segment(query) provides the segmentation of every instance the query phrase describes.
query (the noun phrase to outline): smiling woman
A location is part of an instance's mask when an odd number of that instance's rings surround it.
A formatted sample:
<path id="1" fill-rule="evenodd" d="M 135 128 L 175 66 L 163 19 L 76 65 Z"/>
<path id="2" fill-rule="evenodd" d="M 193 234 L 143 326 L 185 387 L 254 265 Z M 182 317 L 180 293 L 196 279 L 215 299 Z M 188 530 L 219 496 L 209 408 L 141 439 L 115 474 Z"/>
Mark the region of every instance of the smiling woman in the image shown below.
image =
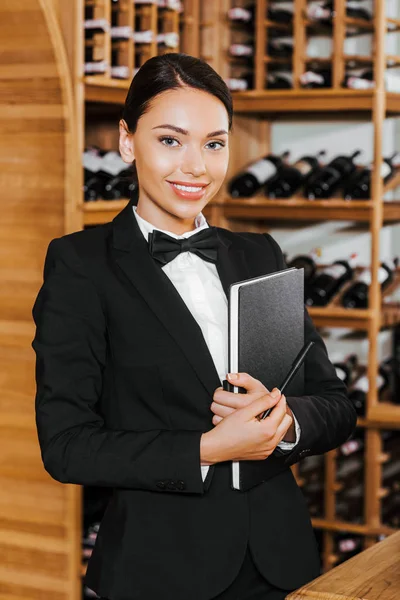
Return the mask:
<path id="1" fill-rule="evenodd" d="M 125 162 L 135 165 L 139 185 L 137 205 L 137 214 L 162 229 L 180 233 L 194 227 L 194 219 L 218 192 L 226 175 L 229 159 L 229 137 L 232 127 L 232 101 L 231 96 L 223 80 L 207 63 L 185 54 L 171 53 L 148 60 L 139 70 L 131 84 L 120 124 L 120 152 Z"/>
<path id="2" fill-rule="evenodd" d="M 36 420 L 43 464 L 50 475 L 62 483 L 112 488 L 112 496 L 101 523 L 83 583 L 109 600 L 283 600 L 288 592 L 319 575 L 318 551 L 305 501 L 289 467 L 305 455 L 322 454 L 348 440 L 357 418 L 321 338 L 304 308 L 304 342 L 316 342 L 306 356 L 304 389 L 298 388 L 298 397 L 272 393 L 249 373 L 228 374 L 228 299 L 231 284 L 286 268 L 281 248 L 269 233 L 235 232 L 209 224 L 201 211 L 220 189 L 227 171 L 232 120 L 232 100 L 226 84 L 208 64 L 189 55 L 170 53 L 147 60 L 132 81 L 120 125 L 120 152 L 127 164 L 135 162 L 139 184 L 137 194 L 110 223 L 55 238 L 49 244 L 44 267 L 44 280 L 32 310 L 37 329 L 32 344 L 37 356 Z M 252 474 L 252 487 L 242 491 L 233 488 L 231 461 L 245 461 Z M 247 394 L 234 394 L 220 387 L 225 378 L 246 389 Z M 271 415 L 261 421 L 255 417 L 271 407 Z"/>

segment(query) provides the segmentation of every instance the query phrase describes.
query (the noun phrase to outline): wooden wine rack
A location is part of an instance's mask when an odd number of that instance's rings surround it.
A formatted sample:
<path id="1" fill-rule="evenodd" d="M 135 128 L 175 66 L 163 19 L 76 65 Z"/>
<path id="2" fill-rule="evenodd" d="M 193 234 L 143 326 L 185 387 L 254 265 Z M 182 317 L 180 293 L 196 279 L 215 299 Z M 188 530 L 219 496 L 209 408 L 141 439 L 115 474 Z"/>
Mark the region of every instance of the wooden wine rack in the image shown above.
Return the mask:
<path id="1" fill-rule="evenodd" d="M 136 25 L 135 15 L 140 12 L 154 34 L 151 42 L 121 44 L 129 76 L 124 80 L 112 78 L 110 68 L 103 75 L 84 75 L 84 0 L 17 0 L 6 3 L 1 15 L 6 25 L 0 43 L 3 53 L 2 108 L 3 156 L 10 178 L 8 188 L 15 197 L 4 205 L 4 256 L 10 255 L 9 243 L 19 245 L 14 265 L 5 269 L 7 284 L 12 286 L 13 303 L 4 292 L 2 304 L 7 316 L 1 321 L 3 402 L 2 409 L 2 454 L 11 463 L 1 466 L 0 552 L 5 562 L 0 568 L 0 595 L 5 598 L 50 598 L 56 595 L 63 600 L 79 600 L 81 593 L 82 490 L 78 486 L 58 484 L 45 473 L 39 454 L 32 408 L 34 389 L 33 353 L 27 349 L 33 336 L 31 308 L 42 279 L 45 250 L 52 238 L 93 225 L 109 222 L 128 201 L 84 203 L 81 192 L 83 180 L 81 157 L 86 143 L 96 143 L 103 148 L 118 148 L 118 120 L 133 73 L 146 59 L 160 52 L 155 35 L 166 32 L 179 33 L 179 45 L 174 48 L 205 59 L 225 78 L 230 76 L 232 64 L 227 51 L 231 38 L 231 27 L 226 17 L 231 0 L 184 0 L 182 13 L 173 8 L 160 10 L 154 2 L 139 6 L 130 0 L 122 0 L 119 25 Z M 311 202 L 299 197 L 273 200 L 260 196 L 249 199 L 230 199 L 226 184 L 203 212 L 212 224 L 232 229 L 264 232 L 279 221 L 351 220 L 367 224 L 371 235 L 371 284 L 369 309 L 355 311 L 340 308 L 337 297 L 328 307 L 308 309 L 316 326 L 342 326 L 365 331 L 369 341 L 368 377 L 371 383 L 366 416 L 357 422 L 366 431 L 364 521 L 360 525 L 336 519 L 334 508 L 337 451 L 325 454 L 325 500 L 323 517 L 313 519 L 313 526 L 324 533 L 323 566 L 326 571 L 334 565 L 333 533 L 347 531 L 364 536 L 366 548 L 377 541 L 377 536 L 395 531 L 381 522 L 382 486 L 382 429 L 400 428 L 400 407 L 390 403 L 390 398 L 377 399 L 375 385 L 378 364 L 377 339 L 380 329 L 400 323 L 400 305 L 386 301 L 392 288 L 381 294 L 377 276 L 379 264 L 379 234 L 383 224 L 400 223 L 400 199 L 384 203 L 383 193 L 400 185 L 399 176 L 385 186 L 378 175 L 382 161 L 383 120 L 388 116 L 400 116 L 400 95 L 385 90 L 383 73 L 388 64 L 399 65 L 399 58 L 384 55 L 384 38 L 387 31 L 400 31 L 400 20 L 384 18 L 384 2 L 375 2 L 376 13 L 372 24 L 348 19 L 344 13 L 344 0 L 335 0 L 336 17 L 333 25 L 334 50 L 330 62 L 334 73 L 332 90 L 301 90 L 298 79 L 306 63 L 306 34 L 318 28 L 304 17 L 305 0 L 294 0 L 296 8 L 292 31 L 265 18 L 268 0 L 257 0 L 255 75 L 255 90 L 233 94 L 235 116 L 227 181 L 250 161 L 265 155 L 271 147 L 271 121 L 284 119 L 357 118 L 374 123 L 374 167 L 370 200 L 348 202 L 338 198 Z M 373 65 L 376 88 L 363 92 L 340 87 L 346 61 L 342 48 L 345 29 L 350 26 L 374 35 L 374 54 L 371 58 L 353 57 L 356 63 Z M 265 76 L 274 63 L 265 56 L 266 39 L 272 27 L 295 34 L 295 45 L 292 63 L 295 85 L 293 90 L 264 90 Z M 111 65 L 112 39 L 107 31 L 95 42 Z M 93 0 L 108 20 L 111 15 L 111 0 Z M 33 51 L 27 53 L 15 31 L 29 38 Z M 57 148 L 49 161 L 49 146 Z M 238 0 L 233 4 L 245 6 L 248 0 Z M 398 271 L 392 289 L 400 284 Z"/>

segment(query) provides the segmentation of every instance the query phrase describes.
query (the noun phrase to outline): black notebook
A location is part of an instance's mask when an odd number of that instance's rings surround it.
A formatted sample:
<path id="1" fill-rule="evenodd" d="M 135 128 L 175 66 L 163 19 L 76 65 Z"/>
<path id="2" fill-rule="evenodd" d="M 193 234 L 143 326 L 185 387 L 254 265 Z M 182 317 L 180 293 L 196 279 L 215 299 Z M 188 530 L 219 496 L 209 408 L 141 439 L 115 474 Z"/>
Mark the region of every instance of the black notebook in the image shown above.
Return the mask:
<path id="1" fill-rule="evenodd" d="M 270 391 L 282 383 L 298 353 L 304 344 L 304 268 L 298 269 L 294 267 L 232 284 L 229 290 L 229 372 L 246 372 L 262 382 Z M 248 489 L 253 486 L 254 472 L 259 470 L 258 461 L 232 461 L 232 488 L 240 490 Z M 284 391 L 285 396 L 304 394 L 304 363 Z M 233 389 L 238 392 L 238 388 Z"/>

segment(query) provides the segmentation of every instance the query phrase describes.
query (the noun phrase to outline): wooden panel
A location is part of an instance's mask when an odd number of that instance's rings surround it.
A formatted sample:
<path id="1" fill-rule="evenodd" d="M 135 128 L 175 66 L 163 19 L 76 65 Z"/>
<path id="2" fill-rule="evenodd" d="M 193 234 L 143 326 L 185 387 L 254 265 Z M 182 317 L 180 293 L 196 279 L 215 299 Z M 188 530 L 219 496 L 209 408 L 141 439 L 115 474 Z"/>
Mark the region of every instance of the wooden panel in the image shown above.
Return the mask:
<path id="1" fill-rule="evenodd" d="M 34 417 L 35 381 L 35 357 L 31 344 L 34 334 L 32 307 L 42 281 L 45 252 L 51 239 L 63 235 L 69 227 L 68 218 L 74 197 L 75 175 L 77 168 L 73 152 L 75 123 L 72 90 L 62 38 L 51 0 L 3 0 L 0 4 L 0 178 L 2 190 L 8 192 L 2 206 L 0 229 L 0 386 L 0 593 L 2 599 L 51 599 L 76 600 L 79 595 L 79 579 L 75 575 L 78 558 L 74 548 L 73 532 L 69 524 L 73 522 L 78 505 L 71 494 L 70 488 L 54 481 L 43 468 Z"/>

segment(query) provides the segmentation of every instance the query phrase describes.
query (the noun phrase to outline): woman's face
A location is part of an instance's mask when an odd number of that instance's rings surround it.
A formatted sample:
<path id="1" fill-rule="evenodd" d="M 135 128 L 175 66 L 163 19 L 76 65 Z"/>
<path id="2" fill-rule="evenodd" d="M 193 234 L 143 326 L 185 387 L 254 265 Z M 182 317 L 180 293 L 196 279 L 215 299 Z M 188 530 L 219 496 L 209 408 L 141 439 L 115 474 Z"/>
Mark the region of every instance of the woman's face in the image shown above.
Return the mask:
<path id="1" fill-rule="evenodd" d="M 139 193 L 137 213 L 157 227 L 174 232 L 178 235 L 194 228 L 194 219 L 217 193 L 223 182 L 228 168 L 229 150 L 228 114 L 223 103 L 213 95 L 193 88 L 182 88 L 165 92 L 154 98 L 148 111 L 140 117 L 135 134 L 129 134 L 124 121 L 120 121 L 120 152 L 125 161 L 132 163 L 135 158 L 139 181 Z M 174 183 L 198 188 L 195 192 L 177 189 Z"/>

